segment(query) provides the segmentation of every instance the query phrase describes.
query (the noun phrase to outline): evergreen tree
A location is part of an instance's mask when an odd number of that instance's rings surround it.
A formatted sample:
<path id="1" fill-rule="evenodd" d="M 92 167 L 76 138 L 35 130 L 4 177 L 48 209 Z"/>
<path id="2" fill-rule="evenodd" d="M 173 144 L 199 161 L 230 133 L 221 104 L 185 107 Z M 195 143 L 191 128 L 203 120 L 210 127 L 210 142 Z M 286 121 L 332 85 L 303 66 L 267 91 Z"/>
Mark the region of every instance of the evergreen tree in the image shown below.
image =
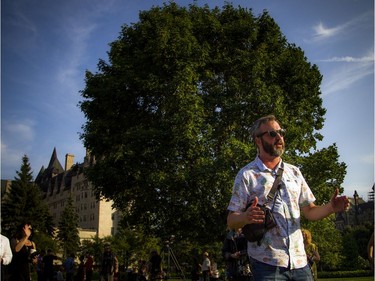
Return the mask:
<path id="1" fill-rule="evenodd" d="M 53 220 L 48 208 L 42 199 L 42 195 L 38 187 L 33 182 L 32 170 L 30 166 L 28 157 L 25 154 L 22 159 L 22 164 L 19 171 L 16 171 L 17 175 L 11 184 L 10 192 L 6 197 L 1 209 L 2 213 L 1 218 L 2 222 L 2 231 L 10 236 L 14 233 L 18 225 L 28 222 L 32 224 L 35 233 L 38 232 L 42 235 L 52 236 L 54 229 Z"/>
<path id="2" fill-rule="evenodd" d="M 76 254 L 78 250 L 79 252 L 80 241 L 78 228 L 79 224 L 79 217 L 77 212 L 73 205 L 73 200 L 70 196 L 66 203 L 66 205 L 62 213 L 61 218 L 58 224 L 58 230 L 57 237 L 61 244 L 64 250 L 64 257 L 72 253 Z"/>

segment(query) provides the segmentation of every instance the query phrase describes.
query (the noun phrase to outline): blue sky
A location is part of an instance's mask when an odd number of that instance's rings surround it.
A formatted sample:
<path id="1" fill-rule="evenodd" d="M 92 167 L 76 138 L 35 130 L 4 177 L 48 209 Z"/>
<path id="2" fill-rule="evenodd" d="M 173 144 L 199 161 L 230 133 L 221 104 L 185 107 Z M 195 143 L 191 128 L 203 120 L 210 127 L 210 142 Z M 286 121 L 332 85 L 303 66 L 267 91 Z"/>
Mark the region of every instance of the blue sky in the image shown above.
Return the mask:
<path id="1" fill-rule="evenodd" d="M 13 179 L 20 167 L 24 153 L 28 156 L 35 178 L 42 166 L 47 166 L 54 147 L 63 166 L 66 153 L 75 154 L 75 162 L 83 162 L 85 151 L 78 134 L 86 120 L 77 105 L 81 99 L 79 91 L 84 89 L 84 74 L 87 69 L 96 73 L 98 60 L 107 58 L 110 43 L 117 39 L 122 25 L 137 22 L 139 11 L 163 4 L 163 1 L 129 0 L 73 0 L 57 1 L 3 0 L 1 10 L 1 152 L 1 179 Z M 374 180 L 374 0 L 282 0 L 239 0 L 231 1 L 232 5 L 252 8 L 255 15 L 259 15 L 265 8 L 274 19 L 289 42 L 301 47 L 310 62 L 317 65 L 324 79 L 321 86 L 323 105 L 327 110 L 325 125 L 322 132 L 324 139 L 319 145 L 319 149 L 337 143 L 341 161 L 347 164 L 347 175 L 343 184 L 346 195 L 352 196 L 355 190 L 366 200 Z M 224 1 L 200 1 L 196 4 L 223 7 Z M 193 1 L 174 1 L 180 5 L 188 5 Z"/>

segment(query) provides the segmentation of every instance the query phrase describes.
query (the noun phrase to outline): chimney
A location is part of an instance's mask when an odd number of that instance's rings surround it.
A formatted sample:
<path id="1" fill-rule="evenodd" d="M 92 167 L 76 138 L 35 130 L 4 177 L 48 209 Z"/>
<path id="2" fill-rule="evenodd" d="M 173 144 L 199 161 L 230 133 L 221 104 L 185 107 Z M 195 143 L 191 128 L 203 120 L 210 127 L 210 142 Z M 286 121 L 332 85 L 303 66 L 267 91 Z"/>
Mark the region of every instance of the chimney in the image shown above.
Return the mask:
<path id="1" fill-rule="evenodd" d="M 74 163 L 74 155 L 72 154 L 66 154 L 65 159 L 65 171 L 69 170 L 73 165 Z"/>

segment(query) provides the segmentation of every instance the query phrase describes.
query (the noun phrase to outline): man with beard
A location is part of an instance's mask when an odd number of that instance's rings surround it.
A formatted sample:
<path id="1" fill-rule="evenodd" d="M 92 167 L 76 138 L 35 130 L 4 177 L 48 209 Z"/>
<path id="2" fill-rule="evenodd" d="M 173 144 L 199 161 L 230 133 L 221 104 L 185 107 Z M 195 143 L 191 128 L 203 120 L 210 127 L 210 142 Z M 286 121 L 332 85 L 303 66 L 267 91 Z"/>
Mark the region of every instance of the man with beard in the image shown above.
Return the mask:
<path id="1" fill-rule="evenodd" d="M 309 220 L 317 220 L 322 219 L 336 212 L 344 212 L 349 206 L 349 199 L 345 196 L 338 197 L 338 190 L 335 190 L 330 202 L 326 205 L 318 206 L 314 204 L 315 198 L 299 169 L 295 166 L 282 161 L 281 157 L 285 149 L 284 132 L 274 115 L 269 115 L 256 120 L 251 129 L 251 133 L 253 141 L 257 147 L 258 155 L 254 160 L 240 170 L 235 179 L 232 195 L 228 208 L 227 224 L 230 229 L 242 228 L 248 224 L 265 224 L 265 213 L 258 205 L 264 205 L 272 212 L 276 225 L 265 233 L 261 240 L 257 242 L 248 242 L 248 253 L 251 263 L 254 280 L 260 281 L 265 280 L 313 280 L 307 261 L 300 224 L 300 217 L 301 213 Z M 280 168 L 281 181 L 270 203 L 268 197 Z"/>

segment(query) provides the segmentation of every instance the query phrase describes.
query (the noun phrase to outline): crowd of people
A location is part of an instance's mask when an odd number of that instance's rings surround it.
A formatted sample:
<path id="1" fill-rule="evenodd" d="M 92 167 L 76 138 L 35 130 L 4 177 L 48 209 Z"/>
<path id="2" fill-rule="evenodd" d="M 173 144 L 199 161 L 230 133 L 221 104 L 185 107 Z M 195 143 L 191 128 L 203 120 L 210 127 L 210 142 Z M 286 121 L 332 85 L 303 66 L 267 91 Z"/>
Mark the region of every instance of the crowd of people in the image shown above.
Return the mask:
<path id="1" fill-rule="evenodd" d="M 10 240 L 5 236 L 1 234 L 1 246 L 0 250 L 1 266 L 1 281 L 30 281 L 32 268 L 37 272 L 37 281 L 92 281 L 94 262 L 92 255 L 88 252 L 79 256 L 78 261 L 76 259 L 75 254 L 69 254 L 65 260 L 53 253 L 52 249 L 38 251 L 34 242 L 29 239 L 32 233 L 32 227 L 30 223 L 23 223 L 17 229 L 16 233 Z M 100 263 L 100 268 L 99 272 L 100 280 L 105 281 L 114 281 L 118 271 L 118 262 L 117 258 L 112 251 L 110 245 L 106 243 Z M 58 263 L 55 261 L 61 261 Z"/>

